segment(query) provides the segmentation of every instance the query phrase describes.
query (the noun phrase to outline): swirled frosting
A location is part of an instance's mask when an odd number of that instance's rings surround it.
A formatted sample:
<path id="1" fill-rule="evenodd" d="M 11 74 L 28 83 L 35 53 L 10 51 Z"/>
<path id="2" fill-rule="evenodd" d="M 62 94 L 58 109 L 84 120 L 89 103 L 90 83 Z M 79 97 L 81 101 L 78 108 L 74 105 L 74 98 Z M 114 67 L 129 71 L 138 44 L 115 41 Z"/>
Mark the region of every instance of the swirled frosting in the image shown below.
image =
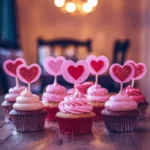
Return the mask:
<path id="1" fill-rule="evenodd" d="M 21 92 L 25 90 L 25 87 L 23 86 L 18 86 L 20 85 L 16 86 L 12 88 L 9 89 L 9 93 L 5 95 L 5 100 L 9 101 L 10 102 L 15 102 L 17 97 L 20 96 Z"/>
<path id="2" fill-rule="evenodd" d="M 70 95 L 74 94 L 75 90 L 76 89 L 72 88 L 68 90 L 67 93 L 69 95 Z"/>
<path id="3" fill-rule="evenodd" d="M 21 96 L 17 97 L 16 102 L 13 106 L 13 107 L 15 110 L 24 111 L 32 111 L 39 110 L 43 108 L 43 103 L 40 101 L 38 96 L 33 94 L 29 90 L 25 89 L 21 94 Z"/>
<path id="4" fill-rule="evenodd" d="M 80 92 L 83 94 L 87 94 L 87 91 L 89 87 L 93 85 L 93 82 L 88 81 L 90 82 L 85 82 L 81 84 L 77 84 L 75 85 L 76 87 L 79 91 Z"/>
<path id="5" fill-rule="evenodd" d="M 108 90 L 104 88 L 100 87 L 102 86 L 98 84 L 96 84 L 92 86 L 88 89 L 87 94 L 88 101 L 93 102 L 104 102 L 108 100 L 109 100 L 110 95 L 109 97 L 108 92 Z"/>
<path id="6" fill-rule="evenodd" d="M 47 92 L 43 93 L 43 97 L 42 98 L 43 102 L 60 102 L 64 100 L 64 98 L 67 94 L 67 93 L 66 89 L 62 86 L 61 86 L 58 84 L 51 84 L 53 85 L 48 85 L 46 89 L 46 91 Z"/>
<path id="7" fill-rule="evenodd" d="M 139 103 L 145 102 L 145 97 L 142 93 L 138 88 L 134 88 L 129 85 L 129 87 L 128 85 L 125 89 L 124 87 L 124 91 L 123 89 L 124 94 L 128 95 L 131 99 Z"/>
<path id="8" fill-rule="evenodd" d="M 114 111 L 128 111 L 137 109 L 137 103 L 134 101 L 130 99 L 130 97 L 121 93 L 119 93 L 119 94 L 111 96 L 109 100 L 107 102 L 106 100 L 105 107 L 106 109 Z"/>
<path id="9" fill-rule="evenodd" d="M 87 99 L 85 95 L 81 94 L 78 90 L 72 95 L 69 95 L 65 97 L 64 101 L 60 102 L 58 106 L 61 112 L 66 113 L 76 114 L 80 114 L 92 112 L 93 108 L 91 107 L 93 106 L 87 103 Z"/>

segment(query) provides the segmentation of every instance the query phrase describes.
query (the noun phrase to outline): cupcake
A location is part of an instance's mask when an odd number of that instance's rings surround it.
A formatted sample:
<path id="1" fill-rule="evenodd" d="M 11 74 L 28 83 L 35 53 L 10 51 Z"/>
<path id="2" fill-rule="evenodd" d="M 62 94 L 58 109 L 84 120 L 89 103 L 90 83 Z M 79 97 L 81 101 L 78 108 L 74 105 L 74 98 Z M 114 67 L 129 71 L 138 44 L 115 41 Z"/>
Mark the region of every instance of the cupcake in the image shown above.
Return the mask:
<path id="1" fill-rule="evenodd" d="M 123 90 L 125 95 L 126 93 L 130 98 L 136 102 L 137 102 L 138 106 L 139 116 L 138 114 L 138 119 L 145 119 L 146 115 L 146 111 L 148 107 L 149 103 L 144 99 L 146 99 L 144 95 L 142 93 L 138 88 L 134 88 L 129 85 L 130 86 L 128 86 Z"/>
<path id="2" fill-rule="evenodd" d="M 58 106 L 59 103 L 64 100 L 64 98 L 67 94 L 65 87 L 62 86 L 58 84 L 51 84 L 53 85 L 48 85 L 46 89 L 46 91 L 44 94 L 43 92 L 42 101 L 44 105 L 45 110 L 46 109 L 48 113 L 46 119 L 46 120 L 50 121 L 54 121 L 56 120 L 56 116 L 55 116 L 58 111 L 59 111 Z"/>
<path id="3" fill-rule="evenodd" d="M 87 94 L 87 91 L 89 87 L 93 85 L 93 82 L 92 81 L 89 81 L 85 82 L 81 84 L 75 84 L 76 87 L 79 91 L 80 92 L 83 94 Z M 75 88 L 72 88 L 68 90 L 67 93 L 68 95 L 72 95 L 75 91 Z"/>
<path id="4" fill-rule="evenodd" d="M 5 95 L 4 99 L 5 99 L 3 103 L 1 105 L 3 110 L 5 114 L 6 121 L 10 120 L 9 113 L 13 108 L 13 105 L 16 101 L 16 99 L 19 95 L 20 97 L 21 92 L 26 89 L 25 88 L 24 86 L 20 86 L 18 85 L 14 87 L 9 89 L 9 93 Z"/>
<path id="5" fill-rule="evenodd" d="M 56 114 L 56 115 L 58 122 L 60 130 L 63 134 L 83 134 L 90 133 L 91 131 L 93 119 L 95 115 L 92 111 L 93 111 L 92 107 L 93 106 L 89 104 L 88 105 L 86 96 L 82 94 L 77 90 L 73 95 L 69 95 L 65 97 L 64 101 L 60 102 L 60 103 L 58 106 L 60 111 Z"/>
<path id="6" fill-rule="evenodd" d="M 137 124 L 138 112 L 137 107 L 137 103 L 134 101 L 130 99 L 131 98 L 126 95 L 121 94 L 123 93 L 119 93 L 119 94 L 111 96 L 109 100 L 105 103 L 105 109 L 101 110 L 103 111 L 101 112 L 104 120 L 105 125 L 107 130 L 113 132 L 128 132 L 136 130 Z"/>
<path id="7" fill-rule="evenodd" d="M 93 107 L 93 111 L 95 114 L 94 120 L 96 121 L 101 120 L 102 120 L 102 117 L 101 112 L 104 108 L 104 105 L 107 100 L 109 100 L 108 90 L 104 88 L 100 87 L 102 86 L 98 84 L 96 84 L 92 86 L 88 89 L 87 94 L 88 103 L 92 105 Z"/>
<path id="8" fill-rule="evenodd" d="M 43 103 L 40 101 L 38 96 L 33 94 L 29 90 L 25 89 L 21 94 L 21 96 L 17 97 L 16 102 L 13 106 L 13 109 L 9 114 L 12 120 L 12 122 L 14 125 L 14 129 L 19 132 L 29 132 L 41 130 L 44 128 L 44 125 L 47 112 L 46 111 L 43 107 Z"/>

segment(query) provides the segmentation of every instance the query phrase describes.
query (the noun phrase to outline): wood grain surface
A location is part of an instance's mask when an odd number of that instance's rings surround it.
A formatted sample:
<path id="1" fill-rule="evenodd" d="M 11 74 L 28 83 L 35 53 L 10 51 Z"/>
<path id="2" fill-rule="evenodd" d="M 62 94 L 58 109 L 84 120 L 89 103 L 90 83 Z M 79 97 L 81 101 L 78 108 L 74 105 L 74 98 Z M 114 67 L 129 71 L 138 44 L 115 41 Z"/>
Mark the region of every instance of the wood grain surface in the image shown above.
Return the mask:
<path id="1" fill-rule="evenodd" d="M 83 135 L 64 135 L 60 133 L 59 128 L 57 122 L 46 123 L 45 125 L 45 129 L 42 131 L 35 132 L 29 133 L 17 133 L 17 132 L 13 130 L 13 126 L 12 123 L 5 123 L 4 119 L 4 115 L 0 107 L 0 150 L 150 150 L 150 108 L 148 111 L 147 119 L 143 121 L 139 121 L 138 125 L 138 129 L 134 132 L 126 133 L 113 133 L 107 132 L 103 123 L 101 122 L 94 122 L 93 125 L 92 132 L 91 134 Z M 2 102 L 4 98 L 1 98 L 0 102 Z"/>

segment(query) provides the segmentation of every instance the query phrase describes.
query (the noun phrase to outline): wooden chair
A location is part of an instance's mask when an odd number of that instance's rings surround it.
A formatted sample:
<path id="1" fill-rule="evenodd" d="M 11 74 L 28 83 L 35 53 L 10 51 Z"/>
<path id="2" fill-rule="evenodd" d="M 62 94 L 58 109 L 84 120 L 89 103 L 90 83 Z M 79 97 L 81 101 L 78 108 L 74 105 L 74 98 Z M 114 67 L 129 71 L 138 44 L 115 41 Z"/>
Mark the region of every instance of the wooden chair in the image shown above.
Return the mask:
<path id="1" fill-rule="evenodd" d="M 113 59 L 113 63 L 118 63 L 123 65 L 126 59 L 126 55 L 128 50 L 130 46 L 130 41 L 131 40 L 127 39 L 123 41 L 122 41 L 118 39 L 117 39 L 114 44 Z"/>
<path id="2" fill-rule="evenodd" d="M 79 48 L 84 48 L 86 52 L 87 53 L 83 56 L 86 57 L 91 51 L 92 53 L 92 42 L 90 39 L 83 41 L 75 39 L 69 38 L 62 38 L 49 40 L 45 40 L 41 38 L 40 37 L 37 41 L 38 55 L 38 62 L 42 68 L 43 71 L 42 72 L 41 78 L 42 90 L 43 92 L 44 87 L 49 84 L 52 84 L 54 79 L 53 76 L 48 75 L 44 70 L 43 65 L 44 59 L 48 56 L 63 56 L 67 59 L 72 59 L 70 60 L 76 61 L 79 59 L 78 56 L 80 50 L 82 50 Z M 66 85 L 68 88 L 72 85 L 68 83 L 61 77 L 63 76 L 59 76 L 58 78 L 58 82 L 62 85 Z M 58 54 L 58 50 L 59 48 L 59 52 Z M 72 53 L 69 52 L 71 51 Z"/>

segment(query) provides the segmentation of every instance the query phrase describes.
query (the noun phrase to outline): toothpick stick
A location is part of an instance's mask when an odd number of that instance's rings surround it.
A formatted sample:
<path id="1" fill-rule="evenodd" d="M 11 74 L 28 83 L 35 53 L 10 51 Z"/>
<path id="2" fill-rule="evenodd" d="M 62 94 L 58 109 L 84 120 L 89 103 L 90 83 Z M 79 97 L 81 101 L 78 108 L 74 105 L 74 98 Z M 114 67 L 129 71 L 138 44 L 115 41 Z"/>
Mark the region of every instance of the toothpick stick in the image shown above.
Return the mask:
<path id="1" fill-rule="evenodd" d="M 74 85 L 75 93 L 77 90 L 76 84 Z"/>
<path id="2" fill-rule="evenodd" d="M 95 84 L 98 84 L 98 75 L 95 75 Z"/>
<path id="3" fill-rule="evenodd" d="M 132 80 L 131 87 L 134 87 L 135 80 L 133 78 Z"/>
<path id="4" fill-rule="evenodd" d="M 123 89 L 123 83 L 120 83 L 120 93 L 122 93 Z"/>
<path id="5" fill-rule="evenodd" d="M 18 78 L 16 76 L 16 86 L 19 86 Z"/>
<path id="6" fill-rule="evenodd" d="M 54 85 L 58 84 L 57 83 L 57 76 L 54 76 Z"/>
<path id="7" fill-rule="evenodd" d="M 30 83 L 28 83 L 28 89 L 30 92 Z"/>

